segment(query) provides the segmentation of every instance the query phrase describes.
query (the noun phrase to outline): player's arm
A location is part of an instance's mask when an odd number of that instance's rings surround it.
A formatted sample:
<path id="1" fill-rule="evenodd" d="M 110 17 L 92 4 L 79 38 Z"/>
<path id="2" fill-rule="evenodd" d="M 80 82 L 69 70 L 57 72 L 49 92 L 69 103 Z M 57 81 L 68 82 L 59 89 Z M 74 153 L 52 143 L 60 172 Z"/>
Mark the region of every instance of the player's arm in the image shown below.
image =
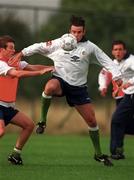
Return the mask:
<path id="1" fill-rule="evenodd" d="M 41 54 L 45 56 L 46 56 L 50 53 L 54 51 L 55 49 L 59 48 L 60 45 L 61 47 L 61 43 L 60 39 L 56 39 L 51 41 L 46 42 L 36 43 L 25 48 L 20 52 L 15 55 L 14 54 L 13 60 L 15 61 L 19 61 L 17 60 L 23 58 L 21 57 L 30 56 L 36 54 Z"/>
<path id="2" fill-rule="evenodd" d="M 34 65 L 28 64 L 24 69 L 24 70 L 31 71 L 35 71 L 39 70 L 46 69 L 46 70 L 52 68 L 54 72 L 54 69 L 55 71 L 54 66 L 50 66 L 40 65 Z"/>
<path id="3" fill-rule="evenodd" d="M 112 79 L 116 80 L 120 79 L 122 75 L 118 66 L 113 62 L 111 58 L 102 51 L 98 46 L 94 45 L 93 46 L 93 52 L 97 59 L 99 63 L 109 71 L 112 75 Z"/>
<path id="4" fill-rule="evenodd" d="M 23 56 L 30 56 L 34 54 L 40 54 L 46 56 L 50 53 L 53 53 L 51 52 L 55 51 L 55 49 L 59 48 L 60 45 L 61 47 L 61 43 L 60 38 L 58 39 L 52 40 L 52 41 L 37 43 L 34 44 L 25 48 L 22 50 L 20 55 Z"/>
<path id="5" fill-rule="evenodd" d="M 32 45 L 27 47 L 28 48 L 25 48 L 21 51 L 15 54 L 14 56 L 10 58 L 9 63 L 11 65 L 16 62 L 18 62 L 25 56 L 30 56 L 37 53 L 42 54 L 42 53 L 45 54 L 48 52 L 47 48 L 44 47 L 46 47 L 46 43 L 36 43 Z"/>
<path id="6" fill-rule="evenodd" d="M 50 66 L 50 67 L 46 69 L 47 68 L 44 68 L 40 70 L 33 71 L 23 70 L 17 70 L 13 68 L 9 70 L 8 69 L 7 75 L 13 77 L 14 78 L 15 77 L 19 78 L 24 77 L 29 77 L 42 75 L 48 72 L 49 72 L 53 71 L 53 67 Z"/>

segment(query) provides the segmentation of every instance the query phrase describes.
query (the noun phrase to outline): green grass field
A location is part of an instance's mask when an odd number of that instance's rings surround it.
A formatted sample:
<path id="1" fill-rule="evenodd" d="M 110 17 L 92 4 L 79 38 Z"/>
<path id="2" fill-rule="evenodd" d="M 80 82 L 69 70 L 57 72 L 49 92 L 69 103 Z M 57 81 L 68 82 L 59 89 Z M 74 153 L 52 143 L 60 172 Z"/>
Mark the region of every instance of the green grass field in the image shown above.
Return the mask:
<path id="1" fill-rule="evenodd" d="M 16 134 L 6 134 L 0 141 L 0 180 L 88 180 L 86 179 L 93 180 L 130 180 L 134 179 L 134 141 L 132 137 L 126 137 L 125 145 L 126 155 L 127 159 L 118 161 L 113 161 L 114 165 L 113 167 L 106 167 L 102 164 L 93 160 L 93 148 L 88 136 L 76 136 L 66 135 L 57 136 L 39 135 L 35 135 L 33 134 L 31 138 L 24 148 L 22 156 L 24 161 L 24 166 L 15 166 L 8 163 L 7 158 L 8 154 L 10 153 L 12 149 L 17 136 Z M 108 154 L 108 145 L 109 141 L 108 137 L 102 137 L 101 139 L 103 152 Z"/>

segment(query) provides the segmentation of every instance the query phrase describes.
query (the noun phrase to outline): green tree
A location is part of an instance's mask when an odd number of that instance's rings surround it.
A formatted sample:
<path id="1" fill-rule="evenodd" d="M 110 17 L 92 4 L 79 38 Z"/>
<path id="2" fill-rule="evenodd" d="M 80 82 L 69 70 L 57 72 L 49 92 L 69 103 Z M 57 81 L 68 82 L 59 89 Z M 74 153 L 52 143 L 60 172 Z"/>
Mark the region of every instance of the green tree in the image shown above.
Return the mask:
<path id="1" fill-rule="evenodd" d="M 24 46 L 25 47 L 32 42 L 32 35 L 30 30 L 28 26 L 23 22 L 18 19 L 17 18 L 14 13 L 9 13 L 8 15 L 8 12 L 5 16 L 1 15 L 0 18 L 0 27 L 1 27 L 0 31 L 0 35 L 7 35 L 7 34 L 11 36 L 15 39 L 16 45 L 17 50 L 21 50 Z"/>
<path id="2" fill-rule="evenodd" d="M 27 46 L 32 43 L 33 36 L 28 26 L 23 22 L 18 19 L 17 18 L 14 13 L 7 13 L 7 14 L 3 16 L 1 14 L 0 19 L 0 25 L 1 29 L 0 32 L 0 36 L 5 35 L 9 35 L 14 38 L 16 47 L 16 50 L 19 51 L 23 48 Z M 30 82 L 30 78 L 25 84 L 25 79 L 24 81 L 22 80 L 20 81 L 19 92 L 19 96 L 28 97 L 32 96 L 31 92 L 30 94 L 29 91 L 29 86 L 33 87 L 32 86 L 33 83 Z"/>

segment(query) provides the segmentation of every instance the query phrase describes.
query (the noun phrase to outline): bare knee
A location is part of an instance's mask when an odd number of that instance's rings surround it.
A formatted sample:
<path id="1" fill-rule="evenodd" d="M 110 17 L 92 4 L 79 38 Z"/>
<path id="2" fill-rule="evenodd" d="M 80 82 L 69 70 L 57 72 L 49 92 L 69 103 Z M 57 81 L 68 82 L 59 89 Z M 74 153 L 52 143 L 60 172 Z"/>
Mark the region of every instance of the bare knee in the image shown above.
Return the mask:
<path id="1" fill-rule="evenodd" d="M 5 130 L 4 129 L 0 129 L 0 137 L 4 136 L 5 132 Z"/>
<path id="2" fill-rule="evenodd" d="M 89 116 L 88 116 L 86 120 L 87 124 L 91 127 L 96 127 L 97 125 L 96 116 L 95 118 L 95 113 L 93 112 L 91 112 Z"/>
<path id="3" fill-rule="evenodd" d="M 3 120 L 0 120 L 0 137 L 2 137 L 5 133 L 5 124 Z"/>
<path id="4" fill-rule="evenodd" d="M 30 121 L 28 127 L 29 130 L 32 131 L 33 131 L 33 130 L 35 126 L 34 122 L 32 121 Z"/>
<path id="5" fill-rule="evenodd" d="M 50 96 L 55 95 L 60 95 L 62 90 L 61 91 L 60 83 L 57 79 L 53 79 L 49 81 L 46 85 L 44 91 L 45 94 Z"/>
<path id="6" fill-rule="evenodd" d="M 56 89 L 55 85 L 51 84 L 48 86 L 46 86 L 44 91 L 46 95 L 53 95 L 55 93 Z"/>
<path id="7" fill-rule="evenodd" d="M 23 128 L 24 129 L 28 131 L 28 132 L 32 132 L 34 129 L 35 125 L 33 121 L 28 121 Z"/>
<path id="8" fill-rule="evenodd" d="M 87 120 L 87 122 L 90 127 L 96 127 L 97 125 L 96 119 L 92 118 L 91 118 Z"/>

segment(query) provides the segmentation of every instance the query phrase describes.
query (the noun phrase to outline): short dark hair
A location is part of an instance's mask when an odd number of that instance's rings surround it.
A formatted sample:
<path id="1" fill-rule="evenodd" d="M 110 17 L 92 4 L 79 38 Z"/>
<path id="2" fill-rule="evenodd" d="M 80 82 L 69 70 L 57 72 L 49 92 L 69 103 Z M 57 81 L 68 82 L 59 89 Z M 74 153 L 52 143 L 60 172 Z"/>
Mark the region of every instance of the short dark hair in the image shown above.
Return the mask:
<path id="1" fill-rule="evenodd" d="M 5 36 L 1 36 L 0 39 L 0 48 L 6 48 L 7 47 L 7 43 L 10 42 L 16 43 L 15 42 L 14 40 L 11 36 L 7 35 L 3 35 Z"/>
<path id="2" fill-rule="evenodd" d="M 83 17 L 79 17 L 72 15 L 70 19 L 70 21 L 71 25 L 78 26 L 83 26 L 84 29 L 85 27 L 85 19 L 84 21 Z"/>
<path id="3" fill-rule="evenodd" d="M 125 42 L 121 40 L 116 40 L 112 42 L 112 50 L 114 45 L 119 45 L 119 44 L 123 45 L 124 49 L 127 49 Z"/>

